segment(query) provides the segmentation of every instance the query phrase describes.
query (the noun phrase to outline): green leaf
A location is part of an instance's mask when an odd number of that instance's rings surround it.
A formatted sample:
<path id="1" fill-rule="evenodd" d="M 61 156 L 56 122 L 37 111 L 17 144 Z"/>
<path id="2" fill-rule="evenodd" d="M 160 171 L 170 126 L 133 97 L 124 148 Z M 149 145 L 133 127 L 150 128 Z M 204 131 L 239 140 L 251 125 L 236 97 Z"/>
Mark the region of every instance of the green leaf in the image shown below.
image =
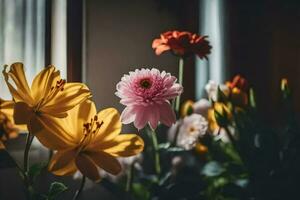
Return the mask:
<path id="1" fill-rule="evenodd" d="M 168 148 L 167 151 L 170 152 L 181 152 L 186 151 L 186 150 L 180 147 L 170 147 L 172 148 Z"/>
<path id="2" fill-rule="evenodd" d="M 217 176 L 221 174 L 225 170 L 218 162 L 214 161 L 211 161 L 204 165 L 204 166 L 202 170 L 202 174 L 207 176 L 210 177 Z"/>
<path id="3" fill-rule="evenodd" d="M 47 200 L 55 200 L 60 194 L 64 192 L 68 189 L 63 183 L 57 182 L 53 182 L 50 187 L 48 193 L 48 195 Z"/>
<path id="4" fill-rule="evenodd" d="M 171 145 L 171 143 L 169 142 L 165 142 L 167 143 L 160 143 L 158 146 L 159 149 L 168 149 Z"/>
<path id="5" fill-rule="evenodd" d="M 252 87 L 249 91 L 249 101 L 250 105 L 252 108 L 256 108 L 256 102 L 255 93 Z"/>
<path id="6" fill-rule="evenodd" d="M 133 193 L 136 198 L 136 199 L 143 200 L 148 200 L 150 196 L 150 193 L 148 189 L 141 184 L 137 183 L 134 183 L 133 186 Z"/>
<path id="7" fill-rule="evenodd" d="M 32 165 L 31 165 L 28 172 L 28 175 L 32 181 L 34 181 L 36 177 L 40 175 L 41 172 L 45 167 L 46 169 L 47 163 L 37 163 Z"/>
<path id="8" fill-rule="evenodd" d="M 219 85 L 218 87 L 217 96 L 217 101 L 219 102 L 223 102 L 224 103 L 228 102 L 228 98 L 221 89 Z"/>

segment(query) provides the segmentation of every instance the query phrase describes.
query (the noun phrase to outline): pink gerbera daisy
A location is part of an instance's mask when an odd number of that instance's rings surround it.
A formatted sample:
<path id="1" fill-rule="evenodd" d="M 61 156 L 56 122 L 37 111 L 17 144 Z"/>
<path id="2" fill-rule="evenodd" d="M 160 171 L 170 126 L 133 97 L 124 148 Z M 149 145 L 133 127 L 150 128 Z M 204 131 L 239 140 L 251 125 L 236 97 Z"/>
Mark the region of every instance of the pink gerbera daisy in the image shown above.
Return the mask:
<path id="1" fill-rule="evenodd" d="M 142 129 L 148 122 L 154 130 L 160 122 L 170 127 L 176 120 L 176 116 L 170 105 L 169 99 L 170 100 L 174 99 L 183 92 L 183 87 L 176 82 L 177 79 L 169 73 L 152 68 L 153 69 L 137 69 L 133 72 L 129 72 L 129 75 L 124 75 L 116 87 L 117 90 L 116 95 L 121 98 L 120 103 L 126 106 L 121 115 L 121 119 L 124 124 L 128 124 L 134 121 L 134 126 L 138 129 Z"/>

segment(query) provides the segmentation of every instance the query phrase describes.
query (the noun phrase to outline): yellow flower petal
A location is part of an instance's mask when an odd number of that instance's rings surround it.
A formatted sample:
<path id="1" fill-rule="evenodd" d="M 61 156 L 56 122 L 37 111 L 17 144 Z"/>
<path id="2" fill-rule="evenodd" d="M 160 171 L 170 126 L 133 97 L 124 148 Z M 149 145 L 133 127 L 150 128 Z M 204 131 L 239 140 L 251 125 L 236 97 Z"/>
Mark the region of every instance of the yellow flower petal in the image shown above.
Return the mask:
<path id="1" fill-rule="evenodd" d="M 17 101 L 24 101 L 31 105 L 33 105 L 33 99 L 31 95 L 31 91 L 30 90 L 25 76 L 23 64 L 21 63 L 15 63 L 11 65 L 10 68 L 9 72 L 6 72 L 6 70 L 7 66 L 4 67 L 3 74 L 5 78 L 5 80 L 12 95 L 16 102 Z M 16 87 L 17 88 L 13 87 L 9 81 L 10 77 L 12 79 Z"/>
<path id="2" fill-rule="evenodd" d="M 0 111 L 2 112 L 6 115 L 10 117 L 13 116 L 14 102 L 12 101 L 7 101 L 0 98 Z"/>
<path id="3" fill-rule="evenodd" d="M 96 107 L 94 103 L 95 102 L 89 101 L 91 100 L 87 100 L 82 103 L 78 105 L 72 109 L 68 112 L 68 117 L 65 119 L 69 121 L 65 124 L 70 124 L 73 128 L 73 132 L 76 133 L 77 140 L 75 140 L 79 143 L 82 138 L 83 134 L 83 126 L 85 123 L 90 121 L 97 113 Z M 69 132 L 72 131 L 71 129 Z"/>
<path id="4" fill-rule="evenodd" d="M 77 105 L 85 101 L 92 96 L 87 86 L 81 83 L 66 83 L 64 87 L 63 91 L 61 91 L 53 98 L 43 106 L 42 105 L 41 111 L 45 113 L 47 113 L 53 116 L 59 117 L 59 115 L 68 111 L 73 108 Z"/>
<path id="5" fill-rule="evenodd" d="M 98 151 L 102 150 L 105 152 L 118 157 L 127 157 L 135 155 L 143 151 L 144 147 L 144 141 L 138 136 L 134 134 L 121 134 L 112 140 L 104 143 L 100 143 L 92 149 L 90 150 Z"/>
<path id="6" fill-rule="evenodd" d="M 82 153 L 76 157 L 76 158 L 75 162 L 77 167 L 81 173 L 90 179 L 94 181 L 100 181 L 101 177 L 100 177 L 96 163 L 89 157 L 86 155 Z"/>
<path id="7" fill-rule="evenodd" d="M 92 159 L 99 167 L 108 172 L 114 175 L 117 175 L 122 169 L 121 165 L 117 159 L 111 155 L 107 154 L 109 153 L 102 152 L 98 151 L 100 152 L 87 152 L 86 155 Z"/>
<path id="8" fill-rule="evenodd" d="M 109 141 L 116 137 L 116 136 L 120 134 L 122 125 L 120 119 L 120 115 L 116 109 L 114 108 L 108 108 L 103 110 L 98 113 L 98 119 L 101 123 L 101 120 L 103 123 L 97 135 L 94 140 L 94 142 L 99 143 L 100 141 L 102 142 Z"/>
<path id="9" fill-rule="evenodd" d="M 35 116 L 31 118 L 29 130 L 32 134 L 36 136 L 43 145 L 50 149 L 55 150 L 60 150 L 69 148 L 73 147 L 77 145 L 76 141 L 75 132 L 73 136 L 69 131 L 68 133 L 68 124 L 64 122 L 67 119 L 59 119 L 44 115 L 42 116 L 35 115 Z"/>
<path id="10" fill-rule="evenodd" d="M 50 171 L 56 175 L 61 176 L 74 174 L 77 170 L 77 168 L 75 164 L 75 161 L 76 151 L 72 150 L 59 151 L 53 155 L 48 167 L 49 171 Z"/>
<path id="11" fill-rule="evenodd" d="M 52 86 L 55 86 L 52 84 L 54 84 L 61 79 L 60 76 L 60 72 L 56 70 L 54 66 L 50 65 L 40 72 L 34 79 L 31 87 L 32 95 L 34 98 L 35 102 L 37 102 L 43 98 L 44 97 L 48 95 L 50 91 Z"/>

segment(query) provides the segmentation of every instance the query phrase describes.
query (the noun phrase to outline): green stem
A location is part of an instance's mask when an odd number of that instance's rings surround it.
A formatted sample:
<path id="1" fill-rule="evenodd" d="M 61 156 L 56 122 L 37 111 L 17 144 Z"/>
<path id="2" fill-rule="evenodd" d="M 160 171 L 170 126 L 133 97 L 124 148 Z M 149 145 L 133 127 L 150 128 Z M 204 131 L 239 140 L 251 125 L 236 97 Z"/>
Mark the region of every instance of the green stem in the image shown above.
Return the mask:
<path id="1" fill-rule="evenodd" d="M 28 132 L 26 140 L 26 144 L 24 154 L 23 170 L 24 178 L 24 183 L 27 189 L 27 196 L 30 200 L 31 197 L 32 191 L 33 190 L 31 186 L 30 180 L 28 176 L 29 162 L 29 154 L 31 145 L 34 138 L 35 137 L 31 135 L 30 132 Z"/>
<path id="2" fill-rule="evenodd" d="M 226 133 L 228 137 L 231 142 L 231 143 L 238 154 L 240 158 L 241 162 L 245 163 L 241 153 L 241 150 L 238 144 L 232 134 L 228 127 L 224 127 Z"/>
<path id="3" fill-rule="evenodd" d="M 155 165 L 155 170 L 157 175 L 159 175 L 161 171 L 160 163 L 160 159 L 158 145 L 157 136 L 155 130 L 151 129 L 151 132 L 150 132 L 152 140 L 153 148 L 154 157 Z"/>
<path id="4" fill-rule="evenodd" d="M 134 164 L 133 162 L 130 166 L 130 168 L 127 175 L 126 186 L 126 192 L 130 192 L 132 188 L 132 186 L 134 175 Z"/>
<path id="5" fill-rule="evenodd" d="M 27 134 L 26 143 L 24 154 L 24 163 L 23 161 L 24 166 L 23 169 L 24 167 L 24 172 L 27 173 L 28 171 L 29 165 L 28 167 L 29 163 L 29 153 L 32 142 L 34 138 L 35 137 L 31 135 L 30 132 Z"/>
<path id="6" fill-rule="evenodd" d="M 178 81 L 180 85 L 183 85 L 183 78 L 184 64 L 184 60 L 185 59 L 181 58 L 179 60 L 179 70 L 178 77 Z M 179 113 L 180 105 L 180 97 L 182 95 L 179 95 L 178 97 L 177 95 L 176 101 L 176 105 L 175 109 L 177 113 Z"/>
<path id="7" fill-rule="evenodd" d="M 73 198 L 73 200 L 77 200 L 81 193 L 84 187 L 86 180 L 86 176 L 83 175 L 79 189 L 77 190 Z"/>
<path id="8" fill-rule="evenodd" d="M 49 164 L 52 158 L 53 154 L 53 150 L 49 149 L 48 161 L 48 165 Z"/>

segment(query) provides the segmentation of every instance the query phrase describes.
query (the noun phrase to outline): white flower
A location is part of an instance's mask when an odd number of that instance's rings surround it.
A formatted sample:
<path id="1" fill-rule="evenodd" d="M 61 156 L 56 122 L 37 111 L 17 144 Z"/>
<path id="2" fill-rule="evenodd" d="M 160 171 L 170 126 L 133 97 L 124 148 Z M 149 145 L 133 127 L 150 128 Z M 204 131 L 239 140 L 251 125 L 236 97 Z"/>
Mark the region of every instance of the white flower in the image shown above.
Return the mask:
<path id="1" fill-rule="evenodd" d="M 193 148 L 196 144 L 199 137 L 203 136 L 205 134 L 208 127 L 208 123 L 205 118 L 201 115 L 197 114 L 193 114 L 189 116 L 186 116 L 183 120 L 181 126 L 180 124 L 177 140 L 177 146 L 184 148 L 185 150 L 189 150 Z"/>
<path id="2" fill-rule="evenodd" d="M 208 112 L 208 111 L 211 107 L 211 101 L 210 103 L 207 99 L 203 98 L 198 101 L 194 103 L 193 108 L 194 113 L 199 114 L 205 117 L 206 118 L 207 118 Z"/>
<path id="3" fill-rule="evenodd" d="M 220 87 L 220 89 L 224 94 L 228 94 L 229 92 L 229 88 L 224 84 L 218 84 L 214 81 L 212 80 L 208 80 L 210 81 L 206 84 L 205 89 L 207 93 L 209 99 L 212 99 L 213 101 L 217 101 L 218 95 L 218 87 Z"/>

